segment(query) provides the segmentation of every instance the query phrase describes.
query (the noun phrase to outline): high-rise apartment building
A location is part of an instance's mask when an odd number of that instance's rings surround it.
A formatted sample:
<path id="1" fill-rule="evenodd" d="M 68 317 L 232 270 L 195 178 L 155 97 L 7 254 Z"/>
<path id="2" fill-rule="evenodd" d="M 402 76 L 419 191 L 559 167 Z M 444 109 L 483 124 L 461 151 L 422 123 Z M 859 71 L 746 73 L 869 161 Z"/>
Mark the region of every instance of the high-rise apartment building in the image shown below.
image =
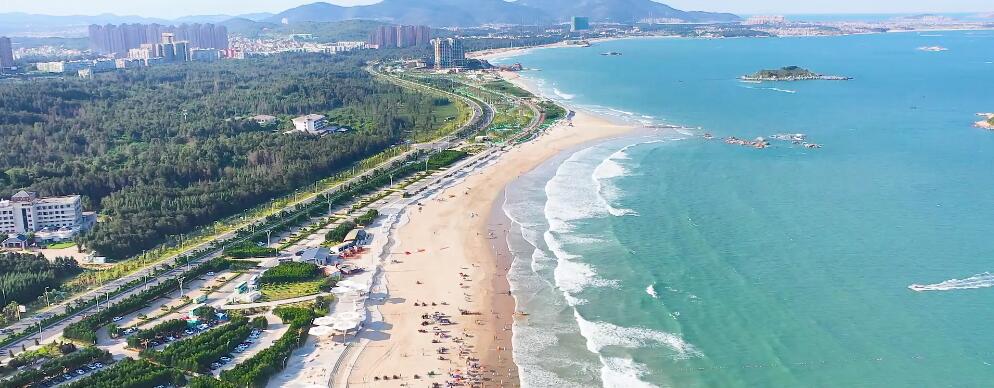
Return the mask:
<path id="1" fill-rule="evenodd" d="M 573 16 L 571 23 L 571 31 L 574 32 L 586 30 L 590 29 L 589 17 Z"/>
<path id="2" fill-rule="evenodd" d="M 421 46 L 430 44 L 430 28 L 426 26 L 380 26 L 369 35 L 368 44 L 381 49 L 388 48 L 403 48 L 417 46 Z"/>
<path id="3" fill-rule="evenodd" d="M 0 73 L 5 69 L 14 67 L 13 51 L 12 47 L 12 43 L 9 37 L 0 36 Z"/>
<path id="4" fill-rule="evenodd" d="M 182 24 L 178 26 L 165 26 L 157 24 L 149 24 L 93 25 L 89 26 L 90 48 L 97 52 L 122 56 L 126 55 L 130 49 L 139 48 L 144 44 L 166 43 L 160 41 L 160 37 L 165 33 L 173 34 L 175 41 L 187 41 L 190 48 L 206 48 L 225 49 L 229 48 L 228 32 L 226 27 L 212 24 Z"/>
<path id="5" fill-rule="evenodd" d="M 461 41 L 453 38 L 440 38 L 432 41 L 434 50 L 434 65 L 435 69 L 446 69 L 460 67 L 465 64 L 465 56 Z"/>

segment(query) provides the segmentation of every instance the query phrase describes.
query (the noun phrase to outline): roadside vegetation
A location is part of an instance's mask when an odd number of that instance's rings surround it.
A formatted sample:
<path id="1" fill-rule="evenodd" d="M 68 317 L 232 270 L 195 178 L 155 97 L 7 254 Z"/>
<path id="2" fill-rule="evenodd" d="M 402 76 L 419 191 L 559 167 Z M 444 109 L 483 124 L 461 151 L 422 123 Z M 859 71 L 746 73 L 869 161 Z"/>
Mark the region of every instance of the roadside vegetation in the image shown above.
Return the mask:
<path id="1" fill-rule="evenodd" d="M 96 368 L 95 363 L 108 364 L 113 361 L 110 353 L 104 350 L 92 347 L 76 350 L 75 346 L 69 344 L 61 346 L 64 350 L 72 350 L 64 355 L 51 358 L 40 365 L 37 369 L 31 368 L 25 370 L 14 375 L 8 380 L 0 381 L 0 387 L 26 387 L 43 386 L 49 383 L 64 381 L 63 375 L 79 369 L 90 370 L 89 366 Z M 27 364 L 19 361 L 16 357 L 8 366 L 13 367 Z"/>
<path id="2" fill-rule="evenodd" d="M 180 336 L 187 328 L 187 321 L 183 319 L 173 319 L 164 321 L 149 329 L 141 330 L 134 334 L 128 337 L 126 341 L 129 347 L 135 349 L 147 349 L 152 341 L 160 340 L 169 336 Z"/>
<path id="3" fill-rule="evenodd" d="M 247 241 L 225 248 L 223 254 L 226 256 L 238 259 L 251 258 L 255 258 L 275 256 L 277 252 L 276 248 L 261 247 L 249 241 Z"/>
<path id="4" fill-rule="evenodd" d="M 183 386 L 187 381 L 184 373 L 177 369 L 151 363 L 145 360 L 137 360 L 126 358 L 113 366 L 97 372 L 68 385 L 67 388 L 144 388 L 160 386 L 172 386 L 176 387 Z"/>
<path id="5" fill-rule="evenodd" d="M 275 314 L 280 317 L 283 322 L 289 325 L 288 330 L 270 347 L 261 351 L 232 369 L 221 373 L 220 379 L 230 383 L 234 386 L 262 388 L 266 386 L 270 378 L 284 369 L 286 365 L 286 361 L 294 350 L 303 345 L 312 322 L 316 317 L 315 312 L 311 309 L 296 307 L 281 307 L 274 310 Z"/>
<path id="6" fill-rule="evenodd" d="M 157 285 L 149 287 L 148 290 L 134 294 L 123 300 L 66 327 L 62 332 L 65 338 L 91 344 L 95 344 L 97 340 L 97 330 L 113 321 L 115 317 L 121 316 L 131 313 L 147 306 L 151 301 L 162 297 L 168 293 L 179 288 L 179 280 L 169 279 Z M 220 271 L 228 268 L 229 261 L 221 259 L 216 259 L 198 266 L 189 272 L 185 276 L 198 276 L 210 272 Z"/>
<path id="7" fill-rule="evenodd" d="M 264 317 L 258 317 L 251 321 L 247 318 L 239 316 L 234 316 L 229 323 L 221 325 L 201 334 L 174 342 L 160 351 L 149 349 L 144 350 L 139 354 L 145 358 L 156 363 L 174 367 L 192 372 L 205 373 L 209 370 L 211 363 L 216 361 L 220 357 L 230 354 L 237 346 L 248 338 L 254 328 L 265 328 L 267 324 Z"/>

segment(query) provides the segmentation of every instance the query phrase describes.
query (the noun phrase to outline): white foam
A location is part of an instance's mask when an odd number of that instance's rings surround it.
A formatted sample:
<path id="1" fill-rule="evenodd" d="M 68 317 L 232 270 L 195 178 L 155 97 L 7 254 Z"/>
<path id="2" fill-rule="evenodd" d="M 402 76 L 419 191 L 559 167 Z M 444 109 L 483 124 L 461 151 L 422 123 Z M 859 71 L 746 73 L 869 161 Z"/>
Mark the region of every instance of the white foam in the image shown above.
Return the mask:
<path id="1" fill-rule="evenodd" d="M 595 147 L 590 147 L 573 154 L 559 166 L 554 177 L 548 181 L 545 187 L 547 200 L 544 213 L 551 230 L 564 234 L 572 230 L 570 223 L 574 221 L 611 216 L 609 210 L 600 199 L 596 191 L 596 185 L 591 181 L 590 174 L 596 168 L 593 163 L 600 162 L 590 154 L 600 151 Z"/>
<path id="2" fill-rule="evenodd" d="M 593 322 L 585 319 L 574 309 L 574 314 L 582 335 L 586 340 L 587 350 L 598 355 L 605 347 L 614 346 L 632 349 L 663 346 L 673 352 L 673 359 L 684 359 L 703 356 L 696 348 L 675 334 L 638 327 L 624 327 L 601 321 Z"/>
<path id="3" fill-rule="evenodd" d="M 645 290 L 647 294 L 656 299 L 660 298 L 659 297 L 658 293 L 657 293 L 653 284 L 651 284 L 647 286 L 646 290 Z"/>
<path id="4" fill-rule="evenodd" d="M 564 100 L 571 100 L 575 98 L 576 96 L 572 94 L 565 93 L 560 90 L 557 88 L 553 88 L 553 93 Z"/>
<path id="5" fill-rule="evenodd" d="M 597 180 L 615 178 L 627 176 L 630 174 L 629 170 L 623 165 L 612 158 L 607 158 L 593 171 L 593 178 Z"/>
<path id="6" fill-rule="evenodd" d="M 628 176 L 631 174 L 629 169 L 619 162 L 619 160 L 631 160 L 627 153 L 631 147 L 649 143 L 647 142 L 628 145 L 622 148 L 603 160 L 594 170 L 591 177 L 596 187 L 597 198 L 612 216 L 638 215 L 634 210 L 628 209 L 618 208 L 612 205 L 612 202 L 616 202 L 621 196 L 620 189 L 605 181 L 612 179 Z"/>
<path id="7" fill-rule="evenodd" d="M 602 366 L 601 373 L 601 378 L 604 388 L 653 388 L 657 386 L 641 380 L 641 377 L 648 374 L 648 369 L 643 365 L 637 363 L 630 359 L 613 357 L 601 357 Z"/>
<path id="8" fill-rule="evenodd" d="M 555 271 L 555 283 L 558 288 L 568 294 L 576 294 L 588 287 L 618 287 L 618 282 L 599 278 L 593 268 L 589 264 L 567 260 L 560 260 L 557 264 Z"/>
<path id="9" fill-rule="evenodd" d="M 970 277 L 962 279 L 951 279 L 938 283 L 925 285 L 915 284 L 910 285 L 909 288 L 915 291 L 946 291 L 968 289 L 974 289 L 994 287 L 994 274 L 987 272 L 974 275 Z"/>

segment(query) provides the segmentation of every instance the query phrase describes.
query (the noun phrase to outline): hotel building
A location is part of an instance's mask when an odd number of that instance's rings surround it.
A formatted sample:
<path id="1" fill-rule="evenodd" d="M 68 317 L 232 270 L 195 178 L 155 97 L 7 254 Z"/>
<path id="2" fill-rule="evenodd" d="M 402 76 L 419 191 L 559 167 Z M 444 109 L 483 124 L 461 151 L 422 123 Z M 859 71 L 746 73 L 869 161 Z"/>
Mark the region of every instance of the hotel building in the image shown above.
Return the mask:
<path id="1" fill-rule="evenodd" d="M 20 191 L 8 200 L 0 200 L 0 234 L 24 234 L 36 232 L 46 229 L 53 230 L 66 229 L 79 230 L 83 225 L 83 219 L 81 197 L 77 195 L 72 196 L 40 198 L 33 192 Z"/>

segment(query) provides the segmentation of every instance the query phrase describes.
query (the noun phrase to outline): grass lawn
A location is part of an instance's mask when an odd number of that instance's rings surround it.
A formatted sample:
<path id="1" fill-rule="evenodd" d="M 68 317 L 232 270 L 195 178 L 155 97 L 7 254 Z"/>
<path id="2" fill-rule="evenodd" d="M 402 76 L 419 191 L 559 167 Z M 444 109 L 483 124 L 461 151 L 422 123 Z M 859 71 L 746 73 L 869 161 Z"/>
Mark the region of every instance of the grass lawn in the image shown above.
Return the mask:
<path id="1" fill-rule="evenodd" d="M 299 297 L 312 295 L 320 293 L 320 287 L 324 281 L 323 277 L 318 279 L 303 282 L 289 283 L 269 284 L 261 286 L 260 291 L 262 294 L 261 302 L 271 301 L 275 301 Z"/>
<path id="2" fill-rule="evenodd" d="M 69 242 L 63 242 L 51 244 L 46 247 L 49 249 L 63 249 L 72 247 L 76 246 L 76 242 L 67 241 Z"/>
<path id="3" fill-rule="evenodd" d="M 493 81 L 486 84 L 483 86 L 489 89 L 499 91 L 504 93 L 510 95 L 523 98 L 529 98 L 534 96 L 531 93 L 525 90 L 518 87 L 507 81 L 501 80 Z"/>

